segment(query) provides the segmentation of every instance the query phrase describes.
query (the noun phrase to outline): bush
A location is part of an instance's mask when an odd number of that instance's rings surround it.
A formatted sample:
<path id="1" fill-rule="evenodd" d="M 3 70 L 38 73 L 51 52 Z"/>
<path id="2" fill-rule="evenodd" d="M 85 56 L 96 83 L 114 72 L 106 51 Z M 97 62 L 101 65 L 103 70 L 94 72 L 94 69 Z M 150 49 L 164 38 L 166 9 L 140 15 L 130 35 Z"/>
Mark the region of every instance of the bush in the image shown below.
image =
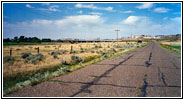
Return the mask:
<path id="1" fill-rule="evenodd" d="M 59 55 L 64 54 L 68 51 L 64 50 L 60 50 L 58 51 L 54 51 L 50 52 L 50 56 L 51 54 L 54 58 L 58 58 L 57 55 Z"/>
<path id="2" fill-rule="evenodd" d="M 142 43 L 142 41 L 140 40 L 138 40 L 137 43 Z"/>
<path id="3" fill-rule="evenodd" d="M 54 52 L 53 57 L 54 59 L 58 58 L 57 54 L 55 53 Z"/>
<path id="4" fill-rule="evenodd" d="M 77 63 L 78 62 L 83 62 L 84 61 L 81 57 L 73 55 L 72 54 L 71 58 L 73 61 Z"/>
<path id="5" fill-rule="evenodd" d="M 62 59 L 61 62 L 62 65 L 70 65 L 68 62 Z"/>
<path id="6" fill-rule="evenodd" d="M 31 55 L 26 58 L 24 62 L 26 63 L 30 63 L 34 64 L 38 63 L 38 62 L 43 60 L 44 59 L 44 55 L 43 55 L 39 53 L 40 54 Z"/>
<path id="7" fill-rule="evenodd" d="M 10 56 L 5 56 L 3 59 L 3 61 L 9 63 L 9 64 L 13 64 L 15 60 L 16 59 Z"/>
<path id="8" fill-rule="evenodd" d="M 70 51 L 70 54 L 74 53 L 78 53 L 78 51 L 72 50 L 74 51 Z"/>
<path id="9" fill-rule="evenodd" d="M 21 53 L 21 57 L 24 59 L 32 55 L 31 53 Z"/>
<path id="10" fill-rule="evenodd" d="M 92 49 L 91 53 L 95 53 L 94 49 L 93 51 Z"/>
<path id="11" fill-rule="evenodd" d="M 70 72 L 70 71 L 69 67 L 66 66 L 61 68 L 62 70 L 62 71 L 66 72 Z"/>

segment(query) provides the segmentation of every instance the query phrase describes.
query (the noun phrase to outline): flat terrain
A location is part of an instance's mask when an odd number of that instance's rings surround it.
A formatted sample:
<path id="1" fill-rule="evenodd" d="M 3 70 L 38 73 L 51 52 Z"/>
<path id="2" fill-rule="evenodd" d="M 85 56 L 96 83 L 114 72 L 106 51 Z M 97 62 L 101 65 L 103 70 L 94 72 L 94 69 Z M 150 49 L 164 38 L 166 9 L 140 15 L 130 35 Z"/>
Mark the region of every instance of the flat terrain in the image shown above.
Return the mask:
<path id="1" fill-rule="evenodd" d="M 49 81 L 41 83 L 37 85 L 30 87 L 25 88 L 14 93 L 7 95 L 9 97 L 181 97 L 181 63 L 180 59 L 170 52 L 163 49 L 154 42 L 152 42 L 147 46 L 143 48 L 139 49 L 127 54 L 114 58 L 109 59 L 86 67 L 81 69 L 59 77 L 57 77 Z"/>

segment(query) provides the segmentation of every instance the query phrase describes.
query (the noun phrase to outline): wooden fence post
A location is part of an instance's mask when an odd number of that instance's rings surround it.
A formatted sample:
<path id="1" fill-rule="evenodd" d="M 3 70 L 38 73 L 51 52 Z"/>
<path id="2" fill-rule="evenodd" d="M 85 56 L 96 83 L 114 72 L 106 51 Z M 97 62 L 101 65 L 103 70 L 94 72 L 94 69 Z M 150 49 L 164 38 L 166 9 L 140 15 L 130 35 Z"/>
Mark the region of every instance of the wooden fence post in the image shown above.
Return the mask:
<path id="1" fill-rule="evenodd" d="M 73 52 L 73 46 L 71 46 L 71 52 Z"/>
<path id="2" fill-rule="evenodd" d="M 12 56 L 12 48 L 10 48 L 10 56 Z"/>
<path id="3" fill-rule="evenodd" d="M 37 54 L 39 54 L 39 47 L 35 49 L 37 49 Z"/>

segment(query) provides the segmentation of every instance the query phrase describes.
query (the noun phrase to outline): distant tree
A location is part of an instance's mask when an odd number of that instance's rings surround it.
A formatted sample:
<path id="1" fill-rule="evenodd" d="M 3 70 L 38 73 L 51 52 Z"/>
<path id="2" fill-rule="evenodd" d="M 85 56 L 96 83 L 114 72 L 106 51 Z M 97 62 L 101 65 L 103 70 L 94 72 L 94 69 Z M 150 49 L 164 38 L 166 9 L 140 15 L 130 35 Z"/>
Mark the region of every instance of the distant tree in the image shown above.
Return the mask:
<path id="1" fill-rule="evenodd" d="M 35 37 L 33 37 L 32 40 L 32 42 L 36 42 L 37 43 L 41 42 L 41 40 L 39 38 Z"/>
<path id="2" fill-rule="evenodd" d="M 18 40 L 19 40 L 17 36 L 15 36 L 13 40 L 13 42 L 18 42 Z"/>
<path id="3" fill-rule="evenodd" d="M 25 36 L 20 36 L 19 41 L 21 42 L 25 42 Z"/>
<path id="4" fill-rule="evenodd" d="M 8 38 L 4 39 L 3 38 L 3 42 L 10 42 L 12 41 Z"/>
<path id="5" fill-rule="evenodd" d="M 43 42 L 51 42 L 51 39 L 47 38 L 40 40 Z"/>

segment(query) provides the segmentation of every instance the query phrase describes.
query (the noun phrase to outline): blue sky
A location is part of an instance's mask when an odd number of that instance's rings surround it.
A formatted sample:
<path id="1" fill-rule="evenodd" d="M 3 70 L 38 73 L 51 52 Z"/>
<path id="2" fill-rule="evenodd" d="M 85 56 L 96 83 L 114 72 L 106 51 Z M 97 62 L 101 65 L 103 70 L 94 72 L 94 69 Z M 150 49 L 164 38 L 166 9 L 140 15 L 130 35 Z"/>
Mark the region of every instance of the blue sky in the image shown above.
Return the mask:
<path id="1" fill-rule="evenodd" d="M 181 34 L 181 3 L 3 3 L 3 38 L 12 38 L 15 36 L 19 36 L 23 35 L 29 37 L 35 36 L 41 38 L 46 38 L 59 39 L 68 38 L 89 39 L 100 38 L 104 39 L 107 38 L 112 39 L 116 38 L 115 29 L 119 29 L 120 30 L 119 34 L 120 38 L 122 36 L 139 35 L 143 34 L 146 35 L 156 35 Z"/>

